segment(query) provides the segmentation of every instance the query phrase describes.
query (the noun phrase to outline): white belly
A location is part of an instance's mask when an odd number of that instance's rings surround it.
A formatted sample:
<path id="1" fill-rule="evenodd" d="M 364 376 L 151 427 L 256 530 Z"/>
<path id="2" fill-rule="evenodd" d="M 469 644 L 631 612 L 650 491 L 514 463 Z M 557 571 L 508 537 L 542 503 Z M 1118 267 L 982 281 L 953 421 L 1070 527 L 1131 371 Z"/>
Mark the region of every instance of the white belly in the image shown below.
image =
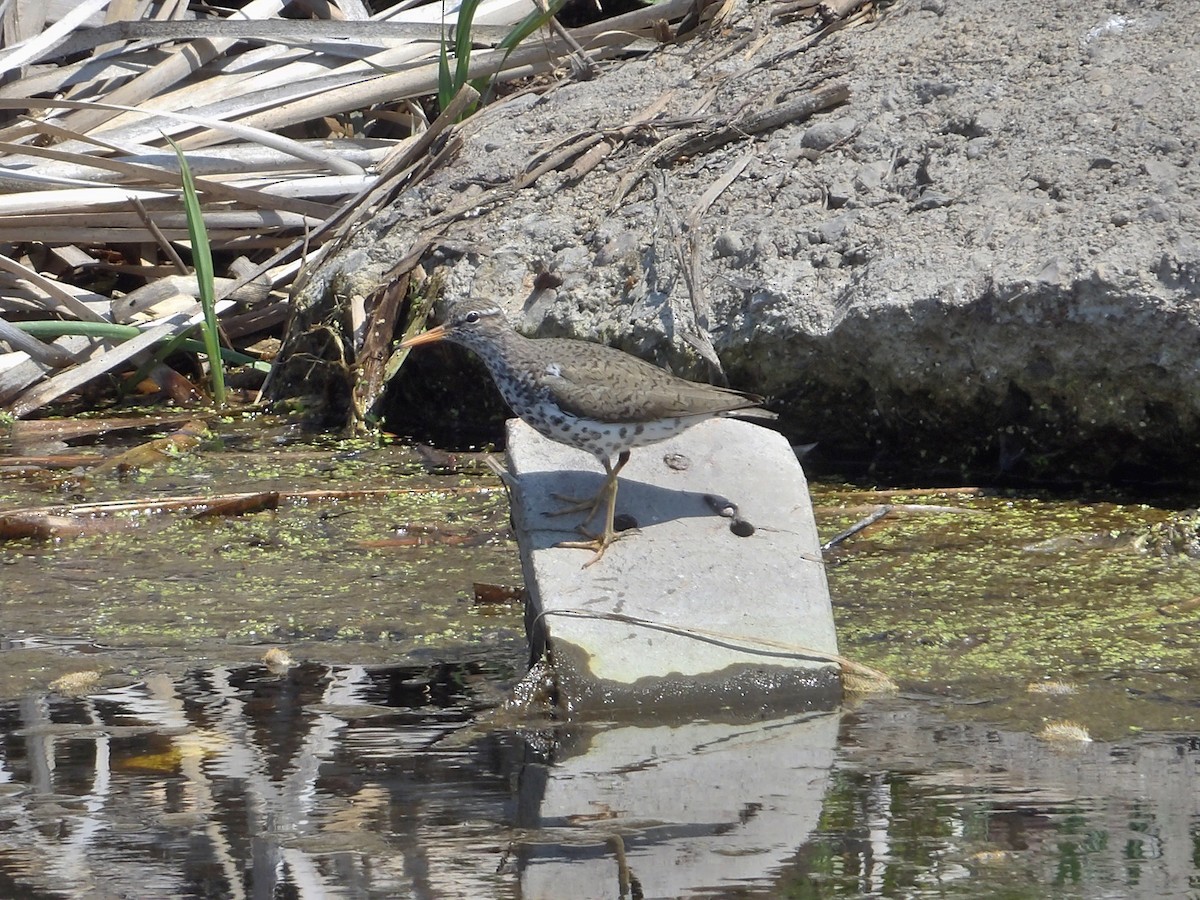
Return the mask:
<path id="1" fill-rule="evenodd" d="M 663 441 L 682 430 L 710 417 L 709 415 L 682 417 L 643 423 L 611 423 L 572 416 L 546 404 L 537 404 L 523 418 L 540 433 L 551 440 L 584 450 L 603 460 L 609 459 L 626 450 Z"/>

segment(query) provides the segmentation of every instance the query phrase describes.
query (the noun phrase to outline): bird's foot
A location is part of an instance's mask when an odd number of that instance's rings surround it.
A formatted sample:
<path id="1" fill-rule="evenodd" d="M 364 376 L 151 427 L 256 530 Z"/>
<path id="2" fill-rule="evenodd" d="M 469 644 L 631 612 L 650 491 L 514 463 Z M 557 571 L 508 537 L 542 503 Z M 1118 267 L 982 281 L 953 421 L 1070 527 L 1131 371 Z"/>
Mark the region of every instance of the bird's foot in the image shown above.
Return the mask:
<path id="1" fill-rule="evenodd" d="M 554 495 L 558 499 L 571 504 L 560 513 L 588 510 L 587 517 L 576 529 L 589 540 L 561 542 L 555 546 L 559 547 L 594 550 L 594 555 L 582 568 L 587 568 L 598 562 L 604 555 L 607 549 L 618 536 L 614 527 L 616 495 L 617 486 L 616 475 L 627 459 L 628 453 L 623 453 L 616 469 L 611 469 L 606 462 L 607 478 L 601 489 L 594 497 L 587 500 L 570 498 Z M 605 509 L 605 527 L 599 535 L 595 535 L 586 530 L 586 526 L 597 514 L 601 508 Z"/>
<path id="2" fill-rule="evenodd" d="M 622 535 L 614 533 L 592 536 L 581 528 L 580 531 L 589 539 L 578 541 L 566 541 L 555 544 L 558 548 L 581 549 L 593 550 L 594 554 L 582 567 L 586 569 L 598 562 L 604 555 L 609 546 Z"/>
<path id="3" fill-rule="evenodd" d="M 587 568 L 598 562 L 604 555 L 609 546 L 626 535 L 628 531 L 638 529 L 635 522 L 629 527 L 623 527 L 619 532 L 612 525 L 600 534 L 593 534 L 581 525 L 577 530 L 587 539 L 578 541 L 566 541 L 555 544 L 557 548 L 586 549 L 594 551 L 594 555 L 581 568 Z"/>
<path id="4" fill-rule="evenodd" d="M 550 496 L 566 505 L 558 509 L 546 512 L 545 515 L 552 517 L 587 511 L 587 515 L 582 524 L 585 525 L 593 520 L 601 508 L 607 491 L 603 489 L 595 495 L 587 498 L 577 498 L 555 493 Z"/>

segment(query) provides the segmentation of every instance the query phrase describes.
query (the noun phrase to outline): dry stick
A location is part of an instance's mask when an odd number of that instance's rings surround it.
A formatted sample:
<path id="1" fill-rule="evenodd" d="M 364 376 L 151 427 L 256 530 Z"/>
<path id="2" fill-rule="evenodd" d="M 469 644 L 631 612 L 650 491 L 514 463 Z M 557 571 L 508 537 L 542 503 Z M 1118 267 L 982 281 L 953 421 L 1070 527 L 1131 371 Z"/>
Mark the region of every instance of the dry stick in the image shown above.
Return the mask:
<path id="1" fill-rule="evenodd" d="M 138 181 L 181 187 L 182 179 L 177 171 L 139 163 L 132 163 L 98 156 L 61 151 L 53 148 L 0 142 L 0 152 L 55 160 L 120 173 Z M 209 178 L 197 177 L 195 183 L 198 190 L 211 197 L 239 202 L 256 209 L 280 210 L 315 218 L 324 218 L 332 212 L 331 205 L 273 194 L 227 184 Z M 83 140 L 89 139 L 67 129 L 53 129 L 60 136 Z"/>
<path id="2" fill-rule="evenodd" d="M 756 69 L 776 67 L 782 62 L 805 52 L 832 34 L 845 28 L 857 25 L 873 14 L 863 10 L 847 19 L 833 21 L 816 30 L 811 32 L 803 39 L 785 50 L 755 64 Z"/>
<path id="3" fill-rule="evenodd" d="M 105 22 L 110 23 L 136 19 L 138 15 L 138 8 L 140 0 L 114 0 L 108 6 L 105 13 Z M 97 45 L 96 50 L 98 55 L 116 48 L 116 44 L 107 46 Z"/>
<path id="4" fill-rule="evenodd" d="M 102 437 L 118 432 L 158 429 L 168 426 L 180 425 L 204 416 L 191 412 L 181 414 L 140 417 L 125 417 L 115 416 L 80 421 L 74 420 L 37 420 L 13 423 L 11 427 L 11 438 L 14 443 L 43 442 L 51 441 L 65 442 L 87 437 Z"/>
<path id="5" fill-rule="evenodd" d="M 120 144 L 58 125 L 52 122 L 35 118 L 27 114 L 21 114 L 16 118 L 28 126 L 23 129 L 9 129 L 5 132 L 11 139 L 14 147 L 19 147 L 22 153 L 37 145 L 31 144 L 15 144 L 18 139 L 26 137 L 36 138 L 40 133 L 56 138 L 61 142 L 77 140 L 113 153 L 133 155 L 148 149 L 141 145 Z"/>
<path id="6" fill-rule="evenodd" d="M 169 275 L 160 277 L 137 288 L 112 303 L 112 312 L 114 319 L 123 322 L 131 322 L 137 313 L 144 312 L 164 302 L 178 298 L 187 298 L 189 309 L 198 307 L 199 288 L 195 274 Z M 250 304 L 262 303 L 269 295 L 270 287 L 256 281 L 242 290 L 231 295 L 231 299 Z M 214 286 L 219 287 L 228 283 L 230 278 L 214 278 Z"/>
<path id="7" fill-rule="evenodd" d="M 616 144 L 608 140 L 601 140 L 579 156 L 569 169 L 564 172 L 564 177 L 568 184 L 576 184 L 613 152 Z"/>
<path id="8" fill-rule="evenodd" d="M 98 159 L 112 160 L 114 170 L 123 171 L 120 166 L 142 165 L 153 171 L 156 167 L 150 164 L 136 162 L 138 158 L 163 154 L 162 150 L 150 145 L 130 143 L 121 143 L 59 126 L 51 122 L 20 114 L 19 119 L 30 126 L 17 137 L 33 137 L 43 134 L 56 138 L 58 143 L 76 142 L 98 148 L 107 152 L 96 154 L 79 151 L 62 151 L 79 164 L 105 168 L 105 164 L 93 162 Z M 299 169 L 312 171 L 310 163 L 293 163 L 280 158 L 293 156 L 255 143 L 243 143 L 208 147 L 203 150 L 205 159 L 217 159 L 225 164 L 210 176 L 290 174 Z M 333 151 L 346 158 L 352 158 L 365 171 L 384 167 L 380 160 L 389 158 L 380 151 L 361 146 L 351 139 L 342 139 Z M 415 138 L 407 138 L 399 141 L 389 151 L 390 155 Z M 25 153 L 36 144 L 19 144 L 14 141 L 13 145 Z M 130 156 L 134 161 L 112 159 L 109 154 Z M 330 141 L 315 141 L 327 146 Z M 199 171 L 199 177 L 210 177 Z M 224 187 L 226 182 L 213 182 Z"/>
<path id="9" fill-rule="evenodd" d="M 43 32 L 13 47 L 0 56 L 0 74 L 18 69 L 40 58 L 44 50 L 55 45 L 89 17 L 107 6 L 110 0 L 83 0 Z"/>
<path id="10" fill-rule="evenodd" d="M 329 152 L 325 152 L 287 137 L 247 125 L 179 112 L 164 110 L 146 110 L 113 102 L 81 101 L 35 98 L 20 99 L 0 98 L 0 109 L 56 109 L 93 110 L 123 112 L 146 116 L 162 117 L 192 127 L 200 127 L 220 131 L 251 143 L 257 143 L 279 151 L 295 158 L 340 174 L 363 175 L 362 168 Z"/>
<path id="11" fill-rule="evenodd" d="M 801 121 L 818 112 L 846 102 L 851 94 L 847 83 L 838 83 L 764 110 L 749 115 L 734 123 L 709 132 L 693 135 L 678 148 L 674 158 L 702 154 L 739 139 L 773 130 L 783 125 Z M 674 159 L 662 161 L 669 164 Z"/>
<path id="12" fill-rule="evenodd" d="M 0 371 L 0 404 L 6 404 L 26 390 L 33 384 L 43 379 L 53 371 L 54 367 L 31 358 L 9 366 Z M 86 358 L 96 349 L 91 339 L 80 336 L 69 335 L 55 339 L 52 344 L 81 359 Z"/>
<path id="13" fill-rule="evenodd" d="M 822 0 L 817 7 L 817 12 L 827 24 L 837 20 L 846 19 L 861 8 L 871 4 L 871 0 Z"/>
<path id="14" fill-rule="evenodd" d="M 105 501 L 56 506 L 29 507 L 0 511 L 0 517 L 48 515 L 82 517 L 108 516 L 123 513 L 134 513 L 145 515 L 207 509 L 216 504 L 232 503 L 275 492 L 251 491 L 204 496 L 199 495 L 156 497 L 139 500 Z M 281 501 L 293 503 L 336 502 L 409 495 L 423 495 L 437 493 L 458 495 L 491 494 L 498 488 L 487 486 L 430 486 L 415 488 L 365 488 L 361 489 L 281 491 L 277 492 Z"/>
<path id="15" fill-rule="evenodd" d="M 624 142 L 651 123 L 666 107 L 676 92 L 672 90 L 661 95 L 640 113 L 623 126 L 614 132 L 605 132 L 603 141 L 592 146 L 583 153 L 566 173 L 566 177 L 569 183 L 575 183 L 581 180 L 615 149 L 617 141 Z"/>
<path id="16" fill-rule="evenodd" d="M 410 272 L 405 272 L 372 295 L 375 302 L 370 311 L 361 347 L 356 354 L 359 372 L 352 394 L 355 417 L 361 422 L 383 390 L 385 366 L 400 309 L 409 289 Z"/>
<path id="17" fill-rule="evenodd" d="M 821 545 L 822 552 L 826 552 L 851 537 L 863 531 L 886 516 L 893 510 L 893 505 L 883 504 L 869 515 Z"/>
<path id="18" fill-rule="evenodd" d="M 0 317 L 0 341 L 6 341 L 14 351 L 25 352 L 31 358 L 43 364 L 57 368 L 63 368 L 74 364 L 78 361 L 74 355 L 55 345 L 45 343 L 19 329 Z"/>
<path id="19" fill-rule="evenodd" d="M 715 201 L 740 175 L 755 157 L 755 153 L 751 151 L 732 164 L 729 168 L 703 195 L 688 215 L 687 258 L 680 261 L 691 299 L 695 335 L 682 334 L 683 339 L 699 352 L 723 378 L 724 370 L 709 336 L 710 317 L 703 279 L 701 253 L 702 218 Z"/>
<path id="20" fill-rule="evenodd" d="M 617 189 L 613 204 L 614 209 L 646 175 L 652 166 L 665 167 L 686 156 L 700 155 L 737 140 L 774 129 L 782 125 L 801 121 L 822 110 L 846 102 L 850 93 L 848 85 L 839 83 L 778 105 L 770 109 L 749 115 L 730 125 L 722 125 L 710 130 L 697 130 L 688 134 L 675 135 L 662 141 L 648 152 L 622 177 Z"/>
<path id="21" fill-rule="evenodd" d="M 22 417 L 85 383 L 95 377 L 109 371 L 144 350 L 190 327 L 192 316 L 177 315 L 85 363 L 53 377 L 21 394 L 10 408 L 11 414 L 18 418 Z"/>
<path id="22" fill-rule="evenodd" d="M 7 471 L 18 470 L 23 474 L 33 471 L 52 469 L 69 469 L 94 465 L 102 461 L 103 457 L 96 454 L 55 454 L 51 456 L 0 456 L 0 468 Z"/>
<path id="23" fill-rule="evenodd" d="M 93 310 L 56 282 L 0 253 L 0 270 L 6 270 L 30 282 L 48 294 L 52 300 L 60 304 L 82 321 L 107 322 L 109 319 Z"/>
<path id="24" fill-rule="evenodd" d="M 587 53 L 571 33 L 564 28 L 556 16 L 551 16 L 548 21 L 548 25 L 555 34 L 566 43 L 570 51 L 570 55 L 576 66 L 590 78 L 595 77 L 599 70 L 595 62 Z M 534 4 L 543 13 L 549 13 L 549 8 L 546 0 L 533 0 Z"/>
<path id="25" fill-rule="evenodd" d="M 545 173 L 558 169 L 585 151 L 604 141 L 604 133 L 594 132 L 589 135 L 548 155 L 543 155 L 543 160 L 533 168 L 525 172 L 514 181 L 512 186 L 516 190 L 521 190 L 532 184 Z"/>
<path id="26" fill-rule="evenodd" d="M 381 168 L 380 175 L 374 185 L 360 192 L 348 201 L 309 236 L 308 240 L 314 239 L 336 225 L 337 230 L 332 239 L 323 246 L 316 257 L 308 262 L 307 271 L 311 272 L 327 257 L 341 248 L 349 237 L 352 229 L 376 204 L 386 202 L 383 198 L 415 173 L 407 171 L 420 160 L 441 134 L 455 124 L 472 104 L 479 100 L 480 94 L 468 84 L 464 84 L 451 101 L 425 132 L 391 163 L 386 172 Z M 301 290 L 308 280 L 303 272 L 293 287 L 293 292 Z"/>
<path id="27" fill-rule="evenodd" d="M 172 244 L 165 236 L 150 216 L 141 200 L 136 197 L 130 197 L 129 201 L 163 252 L 171 261 L 180 274 L 188 275 L 188 269 Z"/>
<path id="28" fill-rule="evenodd" d="M 358 41 L 370 47 L 384 47 L 397 42 L 441 42 L 445 37 L 446 27 L 438 23 L 397 22 L 384 20 L 353 21 L 288 19 L 249 20 L 208 18 L 200 20 L 184 20 L 168 22 L 138 21 L 122 21 L 80 31 L 56 47 L 44 49 L 33 61 L 60 58 L 89 50 L 107 43 L 138 40 L 148 44 L 212 38 L 249 39 L 286 44 L 308 45 L 318 41 Z M 480 25 L 471 28 L 471 39 L 476 42 L 499 42 L 511 32 L 511 27 Z"/>
<path id="29" fill-rule="evenodd" d="M 673 95 L 674 91 L 668 91 L 621 128 L 603 131 L 588 130 L 570 135 L 549 148 L 534 155 L 526 165 L 525 172 L 514 184 L 519 188 L 526 187 L 548 171 L 559 168 L 569 160 L 599 153 L 594 148 L 602 144 L 608 144 L 608 150 L 600 152 L 593 164 L 582 168 L 577 161 L 572 170 L 580 169 L 575 175 L 576 180 L 580 178 L 611 151 L 616 140 L 624 141 L 655 117 Z"/>

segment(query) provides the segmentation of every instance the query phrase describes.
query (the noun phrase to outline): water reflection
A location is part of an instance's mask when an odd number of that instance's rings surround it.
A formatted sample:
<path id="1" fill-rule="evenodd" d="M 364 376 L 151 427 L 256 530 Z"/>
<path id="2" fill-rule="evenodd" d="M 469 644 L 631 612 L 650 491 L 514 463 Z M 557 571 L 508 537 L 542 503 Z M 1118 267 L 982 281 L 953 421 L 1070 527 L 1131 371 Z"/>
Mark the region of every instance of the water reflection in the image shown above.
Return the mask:
<path id="1" fill-rule="evenodd" d="M 894 698 L 840 714 L 810 714 L 756 723 L 696 722 L 680 725 L 576 725 L 555 729 L 484 727 L 479 720 L 497 674 L 478 662 L 388 669 L 303 664 L 278 677 L 262 667 L 196 669 L 175 680 L 161 676 L 78 700 L 37 695 L 0 706 L 0 897 L 401 897 L 578 900 L 626 897 L 1195 897 L 1200 878 L 1200 737 L 1146 735 L 1127 742 L 1053 746 L 1030 735 L 952 719 L 928 703 Z"/>
<path id="2" fill-rule="evenodd" d="M 680 897 L 730 885 L 770 885 L 775 871 L 818 824 L 837 739 L 839 716 L 835 713 L 812 713 L 754 724 L 706 722 L 657 727 L 635 726 L 584 729 L 572 738 L 542 774 L 537 789 L 524 788 L 528 824 L 544 830 L 543 841 L 567 838 L 577 847 L 567 855 L 560 844 L 530 842 L 520 856 L 521 897 L 617 897 L 628 882 L 628 896 Z"/>

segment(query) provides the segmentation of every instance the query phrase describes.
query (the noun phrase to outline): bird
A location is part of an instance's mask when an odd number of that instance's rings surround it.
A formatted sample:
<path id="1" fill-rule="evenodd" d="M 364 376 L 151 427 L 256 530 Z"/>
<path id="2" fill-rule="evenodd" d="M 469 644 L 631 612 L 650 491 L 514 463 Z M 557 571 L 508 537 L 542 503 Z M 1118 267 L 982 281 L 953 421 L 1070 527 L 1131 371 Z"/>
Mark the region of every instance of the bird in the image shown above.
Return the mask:
<path id="1" fill-rule="evenodd" d="M 685 380 L 623 351 L 598 343 L 570 338 L 528 338 L 515 331 L 499 307 L 487 302 L 465 300 L 452 307 L 443 324 L 400 342 L 399 349 L 408 349 L 445 340 L 469 349 L 482 360 L 511 411 L 549 440 L 590 452 L 605 470 L 605 478 L 596 495 L 587 498 L 555 497 L 568 504 L 550 515 L 588 511 L 578 529 L 587 541 L 564 541 L 555 546 L 593 550 L 594 554 L 583 568 L 597 564 L 619 535 L 614 528 L 618 476 L 635 448 L 663 441 L 707 419 L 750 411 L 756 416 L 771 418 L 775 415 L 759 408 L 766 401 L 758 395 Z M 588 532 L 587 527 L 603 508 L 605 525 L 599 533 Z"/>

